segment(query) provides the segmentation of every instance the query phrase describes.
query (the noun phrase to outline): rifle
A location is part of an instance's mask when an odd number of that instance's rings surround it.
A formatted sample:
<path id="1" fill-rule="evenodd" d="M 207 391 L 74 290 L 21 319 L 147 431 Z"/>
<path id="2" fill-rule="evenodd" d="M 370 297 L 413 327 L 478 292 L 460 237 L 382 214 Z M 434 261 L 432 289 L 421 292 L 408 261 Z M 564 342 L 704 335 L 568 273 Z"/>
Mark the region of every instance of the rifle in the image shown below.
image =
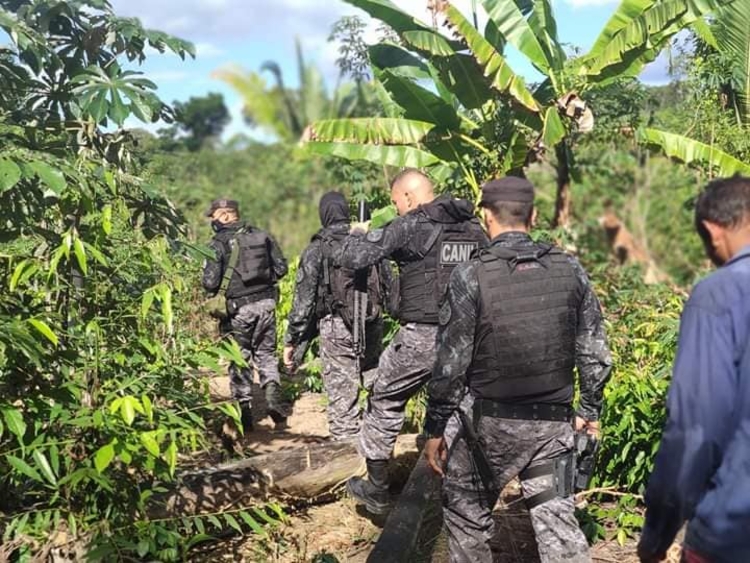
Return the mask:
<path id="1" fill-rule="evenodd" d="M 584 430 L 576 433 L 575 445 L 576 453 L 576 464 L 574 488 L 576 492 L 587 490 L 594 471 L 599 444 L 599 440 Z"/>
<path id="2" fill-rule="evenodd" d="M 467 445 L 485 489 L 491 501 L 498 496 L 500 492 L 495 479 L 495 475 L 488 458 L 476 433 L 474 426 L 467 413 L 460 410 L 458 412 L 462 425 L 465 438 Z"/>
<path id="3" fill-rule="evenodd" d="M 353 345 L 359 369 L 360 359 L 365 357 L 366 344 L 365 335 L 368 300 L 368 279 L 369 267 L 355 271 L 354 279 L 353 330 Z M 361 199 L 358 203 L 358 222 L 366 222 L 369 218 L 369 211 L 365 199 Z"/>
<path id="4" fill-rule="evenodd" d="M 294 347 L 294 351 L 292 355 L 292 364 L 291 373 L 294 373 L 302 364 L 307 351 L 311 345 L 313 341 L 319 334 L 318 327 L 318 319 L 316 315 L 312 315 L 304 331 L 300 342 Z"/>

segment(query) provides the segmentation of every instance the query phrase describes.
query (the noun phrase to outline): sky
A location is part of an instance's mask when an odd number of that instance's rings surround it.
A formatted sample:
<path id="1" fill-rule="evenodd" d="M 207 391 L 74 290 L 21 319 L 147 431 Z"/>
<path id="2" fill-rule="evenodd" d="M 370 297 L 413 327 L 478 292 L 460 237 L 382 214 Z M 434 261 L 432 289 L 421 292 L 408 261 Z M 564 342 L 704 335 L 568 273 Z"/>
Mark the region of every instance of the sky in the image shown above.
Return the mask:
<path id="1" fill-rule="evenodd" d="M 314 61 L 323 72 L 330 89 L 336 80 L 337 46 L 327 41 L 332 25 L 343 15 L 358 15 L 370 23 L 365 39 L 371 42 L 376 40 L 375 25 L 364 12 L 340 0 L 111 0 L 117 15 L 138 17 L 146 27 L 162 30 L 192 42 L 197 50 L 197 59 L 184 61 L 173 55 L 153 53 L 141 68 L 159 87 L 158 93 L 165 102 L 182 101 L 211 92 L 222 93 L 232 116 L 232 122 L 224 133 L 225 139 L 240 132 L 259 138 L 241 119 L 241 99 L 231 88 L 211 76 L 214 70 L 229 65 L 238 65 L 257 72 L 265 61 L 272 60 L 281 66 L 286 83 L 293 88 L 297 83 L 297 70 L 294 47 L 295 37 L 300 39 L 306 60 Z M 552 0 L 561 42 L 587 49 L 592 45 L 598 33 L 615 10 L 619 0 Z M 431 23 L 431 17 L 426 8 L 427 0 L 393 0 L 395 4 L 424 22 Z M 648 83 L 663 83 L 668 81 L 665 62 L 658 60 L 645 69 L 641 79 Z M 534 70 L 520 54 L 510 52 L 507 56 L 511 67 L 529 80 L 537 78 Z M 470 0 L 453 0 L 454 5 L 466 13 L 470 13 Z M 143 126 L 138 122 L 132 121 L 125 125 L 132 127 Z"/>

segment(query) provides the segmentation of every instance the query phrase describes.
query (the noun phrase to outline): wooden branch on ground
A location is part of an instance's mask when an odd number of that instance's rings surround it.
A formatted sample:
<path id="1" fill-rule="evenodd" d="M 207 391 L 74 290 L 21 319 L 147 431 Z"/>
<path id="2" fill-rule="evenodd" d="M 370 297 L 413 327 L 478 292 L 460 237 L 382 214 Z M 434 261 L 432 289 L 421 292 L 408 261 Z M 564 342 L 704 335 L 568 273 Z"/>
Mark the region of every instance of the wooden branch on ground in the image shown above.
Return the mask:
<path id="1" fill-rule="evenodd" d="M 441 485 L 440 479 L 429 466 L 425 458 L 421 455 L 399 497 L 396 505 L 388 516 L 382 532 L 375 546 L 367 559 L 367 563 L 396 563 L 412 561 L 414 552 L 418 547 L 420 535 L 424 532 L 426 516 L 430 511 L 431 505 L 439 505 Z"/>
<path id="2" fill-rule="evenodd" d="M 350 477 L 364 472 L 364 461 L 357 452 L 354 442 L 326 441 L 255 456 L 209 468 L 178 475 L 177 481 L 169 486 L 169 491 L 155 497 L 149 509 L 149 517 L 160 518 L 219 511 L 248 505 L 270 496 L 304 499 L 314 498 L 334 488 Z M 416 434 L 399 436 L 396 446 L 395 456 L 417 452 Z"/>
<path id="3" fill-rule="evenodd" d="M 599 488 L 594 488 L 579 492 L 575 495 L 577 499 L 596 494 L 602 494 L 610 496 L 621 497 L 630 496 L 642 502 L 645 498 L 641 495 L 619 491 L 616 487 L 601 487 Z"/>

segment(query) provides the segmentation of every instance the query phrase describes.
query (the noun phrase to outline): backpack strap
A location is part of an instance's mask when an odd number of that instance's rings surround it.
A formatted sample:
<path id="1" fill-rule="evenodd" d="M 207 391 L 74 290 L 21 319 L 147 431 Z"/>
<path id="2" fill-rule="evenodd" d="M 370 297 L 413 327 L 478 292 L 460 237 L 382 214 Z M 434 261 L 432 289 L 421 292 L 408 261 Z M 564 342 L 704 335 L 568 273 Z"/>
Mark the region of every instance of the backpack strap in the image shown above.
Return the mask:
<path id="1" fill-rule="evenodd" d="M 423 257 L 427 255 L 434 245 L 438 239 L 443 233 L 443 225 L 437 225 L 433 230 L 424 245 L 420 250 L 420 255 Z"/>
<path id="2" fill-rule="evenodd" d="M 316 234 L 312 240 L 318 240 L 321 246 L 322 260 L 322 283 L 325 293 L 325 298 L 324 302 L 326 306 L 327 313 L 331 314 L 334 312 L 332 307 L 333 301 L 333 292 L 331 282 L 331 243 L 333 239 L 327 232 L 323 231 Z"/>

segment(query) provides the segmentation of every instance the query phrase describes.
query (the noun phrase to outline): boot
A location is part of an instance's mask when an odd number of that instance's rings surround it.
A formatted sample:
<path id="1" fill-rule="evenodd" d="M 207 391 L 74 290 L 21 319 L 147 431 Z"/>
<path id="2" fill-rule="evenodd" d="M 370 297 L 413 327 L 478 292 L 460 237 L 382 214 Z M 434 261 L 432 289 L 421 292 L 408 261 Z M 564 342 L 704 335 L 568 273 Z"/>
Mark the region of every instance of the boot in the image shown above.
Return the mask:
<path id="1" fill-rule="evenodd" d="M 249 401 L 242 401 L 240 403 L 241 425 L 242 423 L 243 433 L 246 435 L 254 430 L 251 406 Z"/>
<path id="2" fill-rule="evenodd" d="M 283 402 L 281 390 L 279 383 L 272 381 L 265 385 L 265 394 L 268 414 L 275 425 L 275 430 L 284 430 L 288 428 L 287 421 L 287 409 Z"/>
<path id="3" fill-rule="evenodd" d="M 374 460 L 366 459 L 368 475 L 368 480 L 358 477 L 352 477 L 347 482 L 347 489 L 349 493 L 355 500 L 364 505 L 369 512 L 375 515 L 382 515 L 387 513 L 390 508 L 390 501 L 388 489 L 388 460 Z"/>

